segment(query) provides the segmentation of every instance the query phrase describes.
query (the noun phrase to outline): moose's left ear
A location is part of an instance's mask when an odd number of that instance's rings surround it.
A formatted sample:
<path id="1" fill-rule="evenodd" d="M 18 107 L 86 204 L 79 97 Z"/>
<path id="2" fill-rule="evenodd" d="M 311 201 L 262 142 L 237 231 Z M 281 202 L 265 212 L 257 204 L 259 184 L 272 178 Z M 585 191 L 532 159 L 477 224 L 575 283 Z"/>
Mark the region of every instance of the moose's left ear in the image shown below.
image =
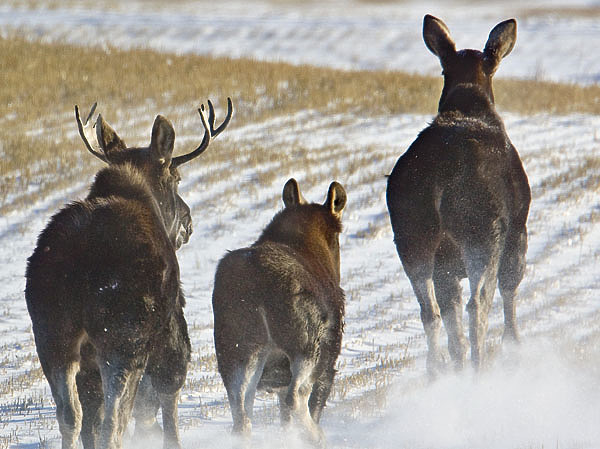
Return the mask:
<path id="1" fill-rule="evenodd" d="M 289 207 L 298 205 L 302 204 L 306 204 L 306 201 L 299 190 L 299 186 L 297 182 L 294 178 L 290 178 L 286 183 L 283 190 L 282 197 L 285 207 Z"/>
<path id="2" fill-rule="evenodd" d="M 330 184 L 328 192 L 327 198 L 324 205 L 330 210 L 332 214 L 336 216 L 341 218 L 343 210 L 345 207 L 347 200 L 347 196 L 345 190 L 342 185 L 334 181 Z"/>
<path id="3" fill-rule="evenodd" d="M 172 125 L 165 117 L 158 115 L 154 122 L 150 146 L 151 153 L 154 159 L 158 160 L 163 165 L 169 165 L 170 163 L 174 147 L 175 133 Z"/>
<path id="4" fill-rule="evenodd" d="M 99 114 L 95 126 L 97 140 L 108 161 L 112 161 L 114 156 L 118 153 L 126 149 L 126 145 L 109 124 L 103 119 L 102 115 Z"/>
<path id="5" fill-rule="evenodd" d="M 483 52 L 487 66 L 488 72 L 493 74 L 496 70 L 501 60 L 511 52 L 515 45 L 517 33 L 516 19 L 510 19 L 500 23 L 493 28 L 489 36 Z"/>

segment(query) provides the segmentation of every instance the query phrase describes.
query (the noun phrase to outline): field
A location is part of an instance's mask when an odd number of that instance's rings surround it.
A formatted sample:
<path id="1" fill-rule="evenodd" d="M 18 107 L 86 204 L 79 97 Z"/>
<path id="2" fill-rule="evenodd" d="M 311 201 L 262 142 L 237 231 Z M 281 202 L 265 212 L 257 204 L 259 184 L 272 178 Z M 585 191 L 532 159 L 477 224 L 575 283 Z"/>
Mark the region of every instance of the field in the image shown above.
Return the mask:
<path id="1" fill-rule="evenodd" d="M 584 51 L 600 39 L 597 7 L 583 2 L 564 7 L 549 1 L 511 12 L 518 2 L 505 2 L 501 9 L 485 2 L 450 2 L 452 6 L 426 5 L 455 32 L 458 46 L 482 46 L 492 25 L 514 14 L 522 27 L 515 50 L 500 68 L 495 85 L 496 102 L 510 136 L 521 155 L 534 194 L 529 220 L 528 270 L 520 288 L 517 314 L 524 344 L 516 348 L 501 348 L 502 310 L 498 296 L 491 313 L 488 346 L 493 365 L 479 377 L 468 371 L 429 383 L 425 374 L 425 342 L 417 303 L 395 251 L 385 204 L 385 178 L 397 159 L 434 115 L 441 88 L 438 62 L 419 40 L 423 5 L 411 2 L 351 1 L 353 8 L 283 1 L 257 2 L 253 10 L 236 1 L 212 8 L 209 2 L 178 2 L 177 13 L 156 2 L 132 2 L 124 4 L 109 1 L 80 3 L 79 9 L 66 10 L 66 2 L 10 1 L 0 8 L 0 374 L 0 448 L 61 447 L 52 398 L 38 362 L 23 294 L 25 262 L 47 220 L 64 202 L 83 197 L 101 163 L 87 154 L 77 132 L 72 105 L 86 109 L 98 100 L 98 109 L 129 145 L 147 144 L 153 119 L 159 112 L 174 122 L 177 152 L 182 153 L 197 145 L 203 131 L 195 108 L 210 97 L 221 118 L 227 95 L 233 98 L 235 114 L 230 126 L 202 157 L 184 167 L 180 193 L 192 210 L 195 234 L 179 254 L 193 349 L 192 363 L 179 408 L 184 447 L 222 447 L 231 427 L 231 417 L 213 353 L 211 304 L 212 280 L 217 262 L 226 251 L 251 244 L 281 205 L 281 190 L 286 180 L 295 176 L 307 200 L 322 202 L 332 179 L 342 183 L 349 195 L 341 243 L 342 281 L 347 301 L 345 337 L 335 385 L 322 424 L 331 448 L 600 448 L 600 283 L 598 275 L 600 256 L 600 74 L 594 51 Z M 276 399 L 268 394 L 259 396 L 254 438 L 258 447 L 301 446 L 278 430 Z M 386 49 L 400 56 L 394 63 L 382 59 Z M 409 43 L 391 45 L 400 36 L 414 36 Z M 468 11 L 473 20 L 466 26 L 458 19 Z M 393 20 L 399 18 L 397 35 L 391 34 Z"/>

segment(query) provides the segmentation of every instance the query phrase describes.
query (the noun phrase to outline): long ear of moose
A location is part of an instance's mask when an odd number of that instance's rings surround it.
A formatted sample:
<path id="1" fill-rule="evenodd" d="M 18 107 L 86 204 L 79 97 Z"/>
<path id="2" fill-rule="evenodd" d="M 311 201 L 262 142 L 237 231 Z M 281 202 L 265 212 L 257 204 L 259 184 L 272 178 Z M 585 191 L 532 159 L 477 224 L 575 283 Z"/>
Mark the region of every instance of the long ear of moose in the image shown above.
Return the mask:
<path id="1" fill-rule="evenodd" d="M 124 142 L 119 137 L 109 124 L 99 115 L 96 122 L 95 129 L 96 127 L 97 140 L 102 150 L 110 162 L 111 156 L 127 148 Z"/>
<path id="2" fill-rule="evenodd" d="M 306 201 L 300 192 L 299 187 L 297 182 L 294 178 L 290 178 L 286 183 L 283 190 L 282 197 L 285 207 L 298 206 L 296 205 L 306 204 Z"/>
<path id="3" fill-rule="evenodd" d="M 340 218 L 347 201 L 347 196 L 345 190 L 342 185 L 334 181 L 330 184 L 328 192 L 327 198 L 324 205 L 332 212 L 332 214 Z"/>
<path id="4" fill-rule="evenodd" d="M 442 20 L 430 15 L 425 15 L 423 22 L 423 38 L 427 48 L 443 62 L 449 57 L 456 54 L 455 44 L 451 36 L 448 28 Z"/>
<path id="5" fill-rule="evenodd" d="M 152 157 L 162 165 L 170 165 L 172 154 L 174 149 L 175 133 L 172 125 L 167 119 L 160 115 L 158 115 L 154 122 L 150 146 Z"/>
<path id="6" fill-rule="evenodd" d="M 510 19 L 500 23 L 493 28 L 489 36 L 483 52 L 485 59 L 488 72 L 493 74 L 496 70 L 501 60 L 511 52 L 516 42 L 517 28 L 515 19 Z"/>

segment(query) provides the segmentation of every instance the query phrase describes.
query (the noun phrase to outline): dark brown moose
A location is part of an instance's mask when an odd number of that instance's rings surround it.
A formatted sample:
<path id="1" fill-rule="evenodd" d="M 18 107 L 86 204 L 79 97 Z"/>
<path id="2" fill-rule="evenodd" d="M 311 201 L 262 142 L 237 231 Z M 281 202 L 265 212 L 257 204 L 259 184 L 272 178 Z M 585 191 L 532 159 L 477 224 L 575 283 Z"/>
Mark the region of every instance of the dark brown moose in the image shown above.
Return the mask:
<path id="1" fill-rule="evenodd" d="M 175 135 L 171 123 L 159 114 L 154 121 L 150 147 L 129 149 L 100 115 L 94 125 L 100 150 L 93 148 L 86 135 L 93 128 L 88 123 L 95 110 L 95 104 L 84 126 L 75 107 L 80 134 L 88 150 L 109 165 L 97 173 L 86 199 L 68 204 L 54 216 L 39 236 L 36 248 L 27 263 L 25 296 L 32 323 L 38 355 L 55 402 L 63 449 L 75 449 L 80 432 L 85 449 L 120 449 L 141 375 L 145 370 L 162 408 L 165 447 L 180 447 L 177 425 L 177 400 L 186 376 L 190 352 L 190 343 L 183 309 L 185 302 L 180 286 L 179 268 L 175 250 L 188 241 L 192 231 L 190 211 L 176 191 L 180 178 L 178 166 L 200 155 L 229 122 L 232 112 L 231 103 L 228 99 L 228 116 L 220 128 L 214 129 L 214 110 L 209 101 L 209 119 L 204 116 L 204 106 L 199 111 L 205 131 L 201 145 L 189 154 L 172 157 Z"/>
<path id="2" fill-rule="evenodd" d="M 491 32 L 483 52 L 475 50 L 456 50 L 448 28 L 441 20 L 427 14 L 424 19 L 423 36 L 428 49 L 439 57 L 443 69 L 444 83 L 437 116 L 398 160 L 388 180 L 387 201 L 397 251 L 419 302 L 429 350 L 427 361 L 428 372 L 433 375 L 445 367 L 438 341 L 442 319 L 447 330 L 449 352 L 455 367 L 459 369 L 465 364 L 467 344 L 463 333 L 460 279 L 469 277 L 470 299 L 467 305 L 472 363 L 477 370 L 483 363 L 488 317 L 497 282 L 504 302 L 504 339 L 519 340 L 516 326 L 515 293 L 524 273 L 527 242 L 526 222 L 530 203 L 530 187 L 518 153 L 507 136 L 502 120 L 495 111 L 492 78 L 502 58 L 510 53 L 516 41 L 516 22 L 513 18 L 498 24 Z"/>
<path id="3" fill-rule="evenodd" d="M 289 179 L 283 189 L 284 209 L 277 214 L 252 246 L 230 252 L 221 259 L 216 272 L 213 296 L 215 346 L 219 371 L 226 387 L 233 418 L 233 432 L 247 439 L 250 435 L 253 403 L 256 389 L 275 391 L 279 394 L 281 424 L 295 423 L 309 442 L 319 445 L 324 444 L 324 437 L 318 425 L 323 408 L 330 393 L 335 373 L 335 364 L 341 348 L 345 299 L 340 284 L 339 234 L 342 228 L 341 218 L 346 202 L 346 194 L 342 186 L 336 182 L 331 183 L 325 204 L 306 203 L 295 180 Z"/>

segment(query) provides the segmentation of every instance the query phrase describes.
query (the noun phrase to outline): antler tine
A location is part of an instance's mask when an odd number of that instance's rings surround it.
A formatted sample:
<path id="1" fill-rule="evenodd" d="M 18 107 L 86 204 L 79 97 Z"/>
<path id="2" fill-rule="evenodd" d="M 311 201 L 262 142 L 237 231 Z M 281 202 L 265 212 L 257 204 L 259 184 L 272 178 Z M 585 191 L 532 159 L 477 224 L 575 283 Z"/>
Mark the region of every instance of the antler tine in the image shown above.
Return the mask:
<path id="1" fill-rule="evenodd" d="M 185 155 L 174 157 L 172 160 L 172 165 L 178 166 L 198 156 L 206 150 L 212 138 L 216 137 L 218 135 L 226 128 L 230 121 L 233 113 L 233 108 L 231 98 L 228 97 L 228 109 L 226 118 L 220 126 L 216 129 L 214 129 L 215 114 L 212 102 L 208 99 L 208 118 L 204 115 L 205 108 L 203 103 L 198 110 L 205 129 L 205 133 L 202 142 L 199 147 L 190 153 Z"/>
<path id="2" fill-rule="evenodd" d="M 203 103 L 199 109 L 198 107 L 198 112 L 201 118 L 205 131 L 202 142 L 196 149 L 189 153 L 185 155 L 179 156 L 172 158 L 171 165 L 176 167 L 193 159 L 201 154 L 205 151 L 209 144 L 211 140 L 211 127 L 204 113 L 204 107 Z"/>
<path id="3" fill-rule="evenodd" d="M 215 133 L 214 126 L 215 118 L 215 114 L 213 105 L 210 99 L 208 100 L 207 101 L 209 110 L 208 121 L 208 122 L 210 126 L 211 136 L 213 136 L 214 138 Z"/>
<path id="4" fill-rule="evenodd" d="M 215 130 L 214 127 L 214 109 L 210 100 L 208 101 L 209 107 L 209 122 L 211 125 L 211 135 L 213 138 L 220 134 L 228 125 L 232 117 L 233 112 L 233 108 L 231 99 L 229 96 L 227 99 L 228 104 L 227 113 L 226 117 L 221 125 Z M 212 113 L 212 122 L 211 120 L 211 111 Z"/>
<path id="5" fill-rule="evenodd" d="M 93 115 L 95 111 L 97 106 L 97 102 L 95 102 L 92 107 L 89 113 L 87 118 L 86 119 L 85 124 L 86 126 L 89 122 L 89 121 Z"/>
<path id="6" fill-rule="evenodd" d="M 93 149 L 86 136 L 84 130 L 84 124 L 82 124 L 79 112 L 79 109 L 77 105 L 75 105 L 75 115 L 77 123 L 80 136 L 89 152 L 104 162 L 108 164 L 108 161 L 104 155 L 97 151 Z M 91 110 L 87 117 L 85 122 L 85 126 L 87 126 L 90 119 L 93 115 L 97 106 L 97 102 L 95 102 L 91 109 Z"/>

